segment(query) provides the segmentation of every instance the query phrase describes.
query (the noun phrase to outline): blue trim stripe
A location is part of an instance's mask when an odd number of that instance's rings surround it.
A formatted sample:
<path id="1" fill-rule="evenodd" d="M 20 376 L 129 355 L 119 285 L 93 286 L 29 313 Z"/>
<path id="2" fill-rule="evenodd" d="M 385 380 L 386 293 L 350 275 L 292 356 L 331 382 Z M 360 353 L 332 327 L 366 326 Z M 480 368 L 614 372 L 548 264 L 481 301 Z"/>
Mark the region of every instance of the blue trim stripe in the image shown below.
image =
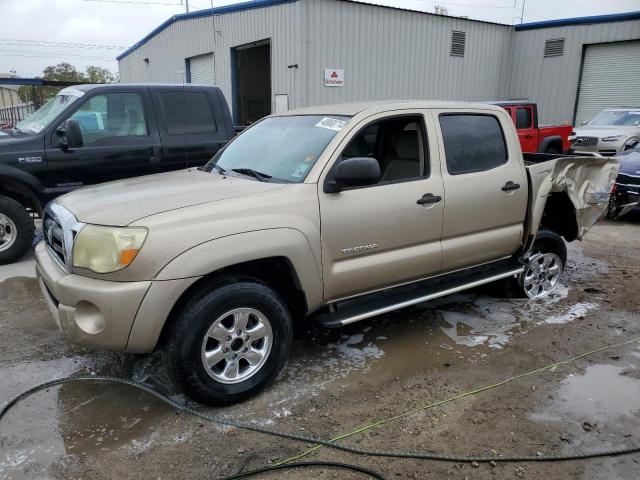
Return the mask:
<path id="1" fill-rule="evenodd" d="M 545 28 L 576 25 L 600 23 L 624 21 L 640 19 L 640 11 L 635 11 L 626 13 L 581 17 L 535 22 L 515 25 L 514 29 L 517 31 Z"/>
<path id="2" fill-rule="evenodd" d="M 217 15 L 242 11 L 271 6 L 295 2 L 298 0 L 253 0 L 245 2 L 223 6 L 211 9 L 211 8 L 173 16 L 164 22 L 135 44 L 116 57 L 118 61 L 125 57 L 146 43 L 152 38 L 176 22 L 186 20 L 197 18 L 211 17 L 213 15 Z"/>

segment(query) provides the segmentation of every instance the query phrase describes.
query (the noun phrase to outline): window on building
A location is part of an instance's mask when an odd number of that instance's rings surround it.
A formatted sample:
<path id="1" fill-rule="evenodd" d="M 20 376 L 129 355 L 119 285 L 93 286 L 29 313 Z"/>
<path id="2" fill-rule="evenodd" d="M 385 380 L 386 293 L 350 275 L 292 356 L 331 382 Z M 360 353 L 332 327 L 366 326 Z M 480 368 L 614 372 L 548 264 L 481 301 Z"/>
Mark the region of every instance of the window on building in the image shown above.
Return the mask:
<path id="1" fill-rule="evenodd" d="M 168 133 L 173 135 L 182 134 L 200 134 L 215 133 L 217 129 L 213 111 L 206 93 L 202 92 L 183 91 L 160 92 L 161 102 Z"/>
<path id="2" fill-rule="evenodd" d="M 506 144 L 503 133 L 497 118 L 491 115 L 453 114 L 442 114 L 439 119 L 443 138 L 448 172 L 453 175 L 483 171 L 492 169 L 506 163 L 508 158 Z"/>
<path id="3" fill-rule="evenodd" d="M 84 144 L 93 144 L 110 138 L 147 136 L 148 132 L 142 100 L 139 94 L 133 93 L 108 93 L 106 94 L 96 95 L 86 100 L 71 117 L 80 124 Z"/>

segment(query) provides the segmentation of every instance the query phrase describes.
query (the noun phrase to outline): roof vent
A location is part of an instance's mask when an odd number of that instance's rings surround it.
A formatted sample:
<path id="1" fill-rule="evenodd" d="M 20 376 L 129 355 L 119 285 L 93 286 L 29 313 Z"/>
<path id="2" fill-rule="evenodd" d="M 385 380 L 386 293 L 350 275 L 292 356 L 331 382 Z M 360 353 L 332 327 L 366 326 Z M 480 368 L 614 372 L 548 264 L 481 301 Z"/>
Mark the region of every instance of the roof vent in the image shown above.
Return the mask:
<path id="1" fill-rule="evenodd" d="M 544 57 L 563 56 L 564 50 L 565 38 L 558 38 L 556 39 L 550 39 L 546 40 L 545 44 L 544 53 Z"/>
<path id="2" fill-rule="evenodd" d="M 457 56 L 464 57 L 465 49 L 466 36 L 466 32 L 460 31 L 452 31 L 450 56 Z"/>

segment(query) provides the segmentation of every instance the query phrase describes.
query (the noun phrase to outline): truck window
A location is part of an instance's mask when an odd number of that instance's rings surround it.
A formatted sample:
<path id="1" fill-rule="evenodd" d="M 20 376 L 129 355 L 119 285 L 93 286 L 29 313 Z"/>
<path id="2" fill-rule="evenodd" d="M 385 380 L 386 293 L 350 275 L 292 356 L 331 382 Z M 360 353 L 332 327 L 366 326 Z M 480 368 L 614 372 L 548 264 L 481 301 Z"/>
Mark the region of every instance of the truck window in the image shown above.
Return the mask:
<path id="1" fill-rule="evenodd" d="M 160 92 L 161 102 L 168 133 L 172 135 L 197 134 L 208 134 L 217 132 L 217 126 L 215 121 L 213 109 L 205 92 L 180 91 Z"/>
<path id="2" fill-rule="evenodd" d="M 92 144 L 109 138 L 139 136 L 148 136 L 148 131 L 141 98 L 139 94 L 133 93 L 109 93 L 96 95 L 86 100 L 72 116 L 80 125 L 84 144 Z"/>
<path id="3" fill-rule="evenodd" d="M 523 108 L 521 107 L 516 109 L 516 129 L 528 129 L 532 127 L 532 112 L 530 108 Z"/>
<path id="4" fill-rule="evenodd" d="M 378 160 L 382 174 L 381 182 L 405 180 L 428 177 L 429 165 L 423 160 L 426 147 L 423 143 L 424 138 L 421 118 L 417 116 L 403 116 L 373 123 L 358 132 L 342 152 L 342 158 L 371 157 Z"/>
<path id="5" fill-rule="evenodd" d="M 506 163 L 508 158 L 506 144 L 503 133 L 497 118 L 491 115 L 473 114 L 441 114 L 439 119 L 443 138 L 448 172 L 453 175 L 483 171 L 492 169 Z"/>

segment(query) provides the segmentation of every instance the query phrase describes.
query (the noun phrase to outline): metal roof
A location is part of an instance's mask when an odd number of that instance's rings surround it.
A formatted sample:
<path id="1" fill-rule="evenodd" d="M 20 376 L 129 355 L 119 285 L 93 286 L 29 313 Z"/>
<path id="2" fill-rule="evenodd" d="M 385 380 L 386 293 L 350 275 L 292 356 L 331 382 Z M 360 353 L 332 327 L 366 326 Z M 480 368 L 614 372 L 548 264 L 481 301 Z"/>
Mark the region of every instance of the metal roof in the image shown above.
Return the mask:
<path id="1" fill-rule="evenodd" d="M 520 24 L 513 27 L 517 31 L 554 27 L 578 25 L 599 23 L 603 23 L 623 21 L 640 19 L 640 11 L 633 11 L 624 13 L 604 15 L 591 16 L 570 18 L 544 21 Z"/>

